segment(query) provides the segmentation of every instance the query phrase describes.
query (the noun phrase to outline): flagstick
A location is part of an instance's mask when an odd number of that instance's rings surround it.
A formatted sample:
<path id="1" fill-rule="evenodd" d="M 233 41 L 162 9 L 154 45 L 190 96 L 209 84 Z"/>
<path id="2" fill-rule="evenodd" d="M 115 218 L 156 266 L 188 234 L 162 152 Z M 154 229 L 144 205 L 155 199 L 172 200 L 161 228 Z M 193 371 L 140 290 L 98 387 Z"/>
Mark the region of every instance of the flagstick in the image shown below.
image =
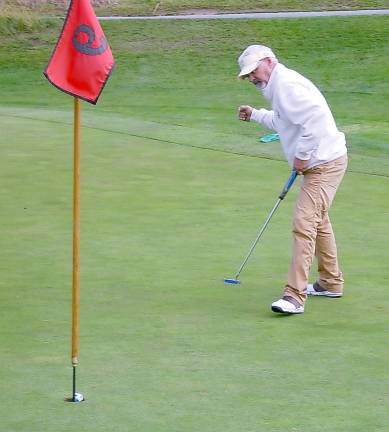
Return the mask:
<path id="1" fill-rule="evenodd" d="M 72 402 L 79 402 L 84 399 L 78 400 L 76 392 L 76 368 L 78 364 L 79 346 L 79 281 L 80 259 L 80 114 L 81 110 L 80 99 L 74 97 L 74 160 L 73 183 L 73 264 L 72 287 L 72 349 L 71 358 L 73 370 L 73 389 Z"/>

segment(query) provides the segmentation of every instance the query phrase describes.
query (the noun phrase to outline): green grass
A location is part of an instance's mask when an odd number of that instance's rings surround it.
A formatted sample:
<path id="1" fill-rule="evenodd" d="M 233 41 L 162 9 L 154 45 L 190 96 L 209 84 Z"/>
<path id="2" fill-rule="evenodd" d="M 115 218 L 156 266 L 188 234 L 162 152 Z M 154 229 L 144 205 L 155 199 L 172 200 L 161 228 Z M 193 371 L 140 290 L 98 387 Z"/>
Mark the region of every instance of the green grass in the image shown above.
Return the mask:
<path id="1" fill-rule="evenodd" d="M 168 0 L 143 2 L 139 3 L 131 0 L 122 0 L 115 5 L 101 8 L 101 13 L 111 12 L 118 14 L 128 14 L 132 15 L 145 14 L 160 14 L 191 13 L 198 11 L 221 12 L 238 11 L 282 11 L 297 10 L 301 11 L 312 10 L 331 10 L 354 9 L 385 8 L 388 7 L 388 0 L 344 0 L 340 1 L 326 0 L 267 0 L 263 1 L 253 0 L 240 0 L 238 8 L 235 0 Z"/>
<path id="2" fill-rule="evenodd" d="M 241 0 L 238 6 L 236 0 L 164 0 L 160 1 L 156 0 L 151 0 L 142 2 L 130 0 L 122 0 L 103 6 L 97 6 L 98 12 L 102 15 L 110 14 L 125 15 L 139 15 L 187 13 L 193 13 L 197 11 L 221 12 L 240 11 L 266 11 L 313 10 L 331 10 L 354 9 L 385 8 L 389 7 L 388 0 L 341 0 L 336 1 L 330 0 L 267 0 L 263 1 L 253 0 Z"/>
<path id="3" fill-rule="evenodd" d="M 250 11 L 284 11 L 295 10 L 299 11 L 316 10 L 376 9 L 389 7 L 388 0 L 266 0 L 242 0 L 238 3 L 234 0 L 120 0 L 92 0 L 92 4 L 99 15 L 127 15 L 131 16 L 150 15 L 159 15 L 181 13 L 193 13 L 197 11 L 215 13 L 213 12 Z M 62 14 L 66 11 L 67 2 L 57 2 L 46 0 L 3 0 L 0 3 L 0 13 L 2 4 L 9 10 L 19 14 L 20 9 L 26 9 L 35 13 L 48 14 Z"/>
<path id="4" fill-rule="evenodd" d="M 347 133 L 352 170 L 389 175 L 389 153 L 387 123 L 388 93 L 386 78 L 389 66 L 388 17 L 358 17 L 303 20 L 246 21 L 196 22 L 103 22 L 117 62 L 117 67 L 99 104 L 99 113 L 114 113 L 113 120 L 106 124 L 99 118 L 98 127 L 129 133 L 135 129 L 138 135 L 245 153 L 282 158 L 278 145 L 260 146 L 256 137 L 265 132 L 256 125 L 243 124 L 236 121 L 236 109 L 242 102 L 255 106 L 266 105 L 265 101 L 247 84 L 236 80 L 237 69 L 236 58 L 247 45 L 257 41 L 252 35 L 260 35 L 262 42 L 273 47 L 281 61 L 307 75 L 320 87 L 332 107 L 339 127 Z M 0 43 L 0 88 L 3 105 L 17 107 L 34 106 L 69 109 L 69 99 L 52 87 L 48 86 L 41 73 L 46 64 L 62 23 L 42 21 L 38 32 L 20 34 L 10 37 L 5 36 Z"/>
<path id="5" fill-rule="evenodd" d="M 222 284 L 222 277 L 232 275 L 260 222 L 264 219 L 289 171 L 283 163 L 154 142 L 85 128 L 83 132 L 81 319 L 81 351 L 79 371 L 79 389 L 86 393 L 87 402 L 79 407 L 67 406 L 61 399 L 70 393 L 69 345 L 71 234 L 71 128 L 43 121 L 17 120 L 2 116 L 2 127 L 8 129 L 7 141 L 2 147 L 3 207 L 2 265 L 5 271 L 1 280 L 3 345 L 1 349 L 3 390 L 0 400 L 6 413 L 2 421 L 9 431 L 64 431 L 75 425 L 82 431 L 150 430 L 177 431 L 293 430 L 304 431 L 385 431 L 387 423 L 388 384 L 386 331 L 388 302 L 384 294 L 389 277 L 386 263 L 389 258 L 384 234 L 388 227 L 387 179 L 349 173 L 340 191 L 332 212 L 347 284 L 346 297 L 341 300 L 311 299 L 303 317 L 284 318 L 271 315 L 268 306 L 281 290 L 289 260 L 290 220 L 296 189 L 291 191 L 242 277 L 243 285 L 233 289 Z M 356 191 L 363 200 L 363 206 L 355 207 Z"/>
<path id="6" fill-rule="evenodd" d="M 389 175 L 387 121 L 388 18 L 290 20 L 262 22 L 103 23 L 118 65 L 96 108 L 83 104 L 82 154 L 81 317 L 79 387 L 88 400 L 77 406 L 62 401 L 71 391 L 70 344 L 70 316 L 72 177 L 72 99 L 51 87 L 41 75 L 58 34 L 60 23 L 40 22 L 37 28 L 0 39 L 1 202 L 1 335 L 1 401 L 3 430 L 15 432 L 88 431 L 225 432 L 247 431 L 280 432 L 385 432 L 389 423 L 388 407 L 388 283 Z M 326 94 L 340 127 L 347 131 L 351 163 L 331 213 L 346 283 L 346 296 L 342 299 L 309 299 L 302 317 L 279 317 L 271 313 L 268 306 L 281 292 L 290 259 L 291 218 L 298 187 L 292 188 L 270 225 L 243 274 L 241 287 L 223 286 L 222 277 L 233 275 L 261 223 L 265 219 L 290 171 L 276 144 L 260 145 L 257 138 L 266 130 L 236 121 L 236 106 L 244 102 L 261 106 L 264 102 L 248 84 L 236 81 L 236 56 L 257 35 L 276 50 L 282 61 L 312 78 Z"/>

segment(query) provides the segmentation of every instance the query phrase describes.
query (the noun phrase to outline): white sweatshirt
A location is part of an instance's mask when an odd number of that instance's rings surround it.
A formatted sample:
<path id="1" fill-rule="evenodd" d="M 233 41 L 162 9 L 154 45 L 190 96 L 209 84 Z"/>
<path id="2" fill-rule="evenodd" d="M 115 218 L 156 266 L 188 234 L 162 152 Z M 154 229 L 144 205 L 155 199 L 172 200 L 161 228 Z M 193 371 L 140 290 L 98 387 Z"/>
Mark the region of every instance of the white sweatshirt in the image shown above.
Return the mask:
<path id="1" fill-rule="evenodd" d="M 268 84 L 262 90 L 263 95 L 271 104 L 273 110 L 259 109 L 253 109 L 250 120 L 261 124 L 268 128 L 276 131 L 280 136 L 280 141 L 289 164 L 293 167 L 295 157 L 302 160 L 310 160 L 308 168 L 334 160 L 347 153 L 345 138 L 344 134 L 338 130 L 327 102 L 316 86 L 310 81 L 298 73 L 278 63 L 272 71 Z"/>

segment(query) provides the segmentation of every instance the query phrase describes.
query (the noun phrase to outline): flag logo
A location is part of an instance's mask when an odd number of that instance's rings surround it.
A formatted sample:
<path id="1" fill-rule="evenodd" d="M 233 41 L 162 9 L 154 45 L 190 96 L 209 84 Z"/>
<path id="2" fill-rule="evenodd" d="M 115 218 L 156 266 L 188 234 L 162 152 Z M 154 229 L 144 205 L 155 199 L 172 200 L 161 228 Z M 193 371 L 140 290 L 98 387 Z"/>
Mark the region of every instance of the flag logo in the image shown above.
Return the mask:
<path id="1" fill-rule="evenodd" d="M 72 42 L 75 48 L 81 53 L 87 55 L 100 55 L 104 53 L 108 48 L 108 42 L 103 34 L 100 38 L 100 44 L 97 48 L 92 46 L 94 43 L 96 38 L 94 29 L 86 24 L 81 24 L 76 30 L 72 38 Z M 85 34 L 89 38 L 84 42 L 79 40 L 85 39 Z"/>

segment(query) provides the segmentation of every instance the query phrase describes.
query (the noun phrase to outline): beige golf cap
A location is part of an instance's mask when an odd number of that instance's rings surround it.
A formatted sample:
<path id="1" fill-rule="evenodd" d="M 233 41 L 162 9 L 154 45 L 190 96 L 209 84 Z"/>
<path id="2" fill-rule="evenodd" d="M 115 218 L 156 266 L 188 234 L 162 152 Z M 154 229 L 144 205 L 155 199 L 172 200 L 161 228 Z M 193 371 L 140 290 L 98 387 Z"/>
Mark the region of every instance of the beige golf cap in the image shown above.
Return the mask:
<path id="1" fill-rule="evenodd" d="M 261 45 L 251 45 L 245 49 L 238 59 L 238 63 L 241 70 L 238 77 L 242 78 L 242 77 L 246 76 L 252 72 L 257 68 L 259 61 L 269 57 L 276 58 L 275 54 L 273 53 L 271 49 L 265 46 Z"/>

